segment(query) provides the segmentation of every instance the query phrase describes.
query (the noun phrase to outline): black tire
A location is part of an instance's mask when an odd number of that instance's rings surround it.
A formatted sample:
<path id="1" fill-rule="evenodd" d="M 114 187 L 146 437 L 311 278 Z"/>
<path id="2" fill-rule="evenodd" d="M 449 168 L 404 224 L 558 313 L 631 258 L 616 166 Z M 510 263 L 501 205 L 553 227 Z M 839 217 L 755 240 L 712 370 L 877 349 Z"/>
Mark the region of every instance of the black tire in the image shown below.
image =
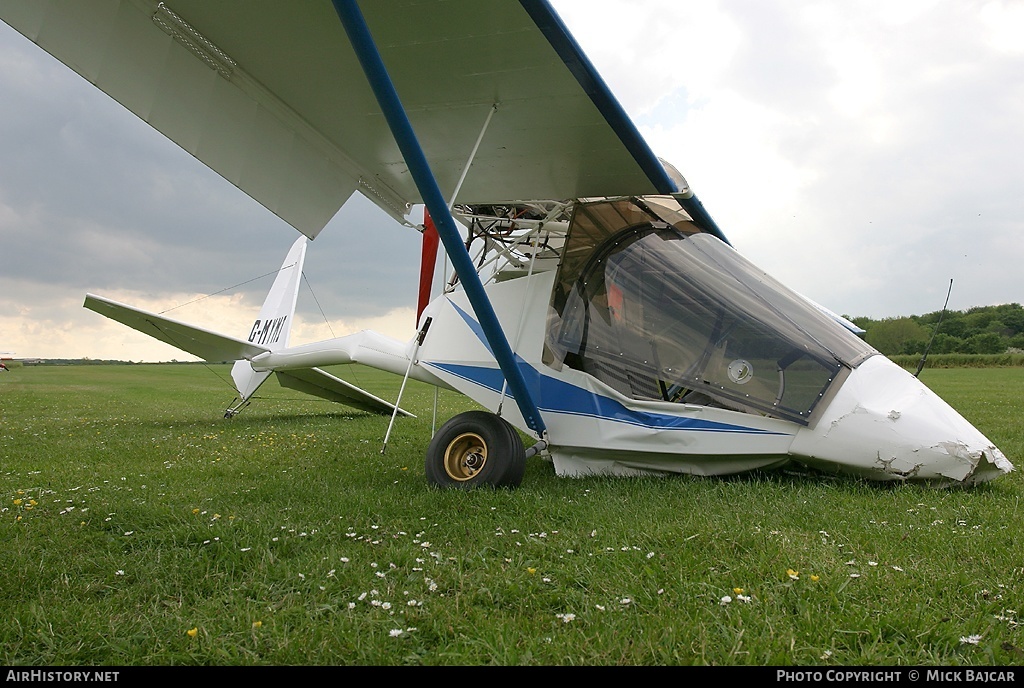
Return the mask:
<path id="1" fill-rule="evenodd" d="M 510 447 L 513 459 L 500 485 L 501 487 L 516 488 L 521 484 L 526 468 L 525 448 L 522 441 L 522 438 L 518 431 L 513 425 L 503 418 L 499 418 L 505 426 L 509 435 Z"/>
<path id="2" fill-rule="evenodd" d="M 431 441 L 426 453 L 425 470 L 428 483 L 439 488 L 472 489 L 480 487 L 516 487 L 521 481 L 525 465 L 525 454 L 521 439 L 512 426 L 496 415 L 483 411 L 469 411 L 453 417 L 440 428 Z"/>

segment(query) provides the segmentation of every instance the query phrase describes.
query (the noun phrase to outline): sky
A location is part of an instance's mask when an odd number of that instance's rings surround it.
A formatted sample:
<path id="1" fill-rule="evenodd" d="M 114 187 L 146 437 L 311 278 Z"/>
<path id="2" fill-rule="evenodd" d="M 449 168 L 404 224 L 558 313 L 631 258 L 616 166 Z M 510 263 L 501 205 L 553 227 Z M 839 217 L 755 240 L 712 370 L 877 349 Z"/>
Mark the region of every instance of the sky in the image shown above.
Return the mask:
<path id="1" fill-rule="evenodd" d="M 1012 0 L 551 0 L 561 17 L 656 154 L 678 167 L 737 251 L 784 284 L 840 314 L 878 319 L 939 311 L 951 286 L 950 309 L 1024 301 L 1024 96 L 1024 1 Z M 150 361 L 195 359 L 82 307 L 85 293 L 94 293 L 236 336 L 245 336 L 276 271 L 297 234 L 295 230 L 0 21 L 0 356 Z M 372 329 L 403 339 L 413 336 L 420 237 L 356 194 L 309 246 L 292 344 Z"/>

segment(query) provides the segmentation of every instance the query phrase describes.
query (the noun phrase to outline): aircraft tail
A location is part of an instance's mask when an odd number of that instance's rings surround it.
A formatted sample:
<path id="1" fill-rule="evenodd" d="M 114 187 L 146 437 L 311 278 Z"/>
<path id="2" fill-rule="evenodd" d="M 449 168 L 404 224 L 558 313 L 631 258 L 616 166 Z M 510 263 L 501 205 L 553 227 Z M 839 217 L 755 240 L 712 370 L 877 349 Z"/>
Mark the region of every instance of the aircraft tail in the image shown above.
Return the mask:
<path id="1" fill-rule="evenodd" d="M 248 334 L 248 341 L 269 351 L 274 351 L 288 346 L 301 279 L 307 244 L 306 236 L 300 236 L 291 247 L 281 267 L 258 315 Z M 237 360 L 232 368 L 231 375 L 240 396 L 240 405 L 250 398 L 269 376 L 270 372 L 255 372 L 247 360 Z M 233 414 L 229 408 L 229 416 Z"/>
<path id="2" fill-rule="evenodd" d="M 225 413 L 225 417 L 232 417 L 248 404 L 252 396 L 272 372 L 276 372 L 282 386 L 365 411 L 387 414 L 394 412 L 395 406 L 316 367 L 276 371 L 265 368 L 261 372 L 254 371 L 250 360 L 288 347 L 308 240 L 302 235 L 291 247 L 278 273 L 258 316 L 245 338 L 235 338 L 92 294 L 86 296 L 84 307 L 210 362 L 234 361 L 231 375 L 239 395 Z M 412 415 L 401 409 L 397 410 L 404 415 Z"/>

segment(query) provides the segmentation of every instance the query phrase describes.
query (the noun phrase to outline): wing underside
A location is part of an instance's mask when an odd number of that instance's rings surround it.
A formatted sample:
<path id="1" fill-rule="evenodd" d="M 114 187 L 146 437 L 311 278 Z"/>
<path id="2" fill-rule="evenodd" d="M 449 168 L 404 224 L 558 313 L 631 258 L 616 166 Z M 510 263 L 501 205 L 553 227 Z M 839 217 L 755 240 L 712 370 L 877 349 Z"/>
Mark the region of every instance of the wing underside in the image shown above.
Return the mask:
<path id="1" fill-rule="evenodd" d="M 420 196 L 330 2 L 282 2 L 246 0 L 4 0 L 0 18 L 309 237 L 315 236 L 356 189 L 400 220 Z M 359 3 L 443 193 L 453 193 L 490 111 L 494 110 L 457 201 L 471 203 L 665 192 L 661 167 L 548 4 L 542 0 L 377 0 Z"/>
<path id="2" fill-rule="evenodd" d="M 306 368 L 275 372 L 280 386 L 372 413 L 389 414 L 396 410 L 394 405 L 344 381 L 318 368 Z M 411 413 L 399 408 L 398 413 L 404 416 L 415 417 Z"/>

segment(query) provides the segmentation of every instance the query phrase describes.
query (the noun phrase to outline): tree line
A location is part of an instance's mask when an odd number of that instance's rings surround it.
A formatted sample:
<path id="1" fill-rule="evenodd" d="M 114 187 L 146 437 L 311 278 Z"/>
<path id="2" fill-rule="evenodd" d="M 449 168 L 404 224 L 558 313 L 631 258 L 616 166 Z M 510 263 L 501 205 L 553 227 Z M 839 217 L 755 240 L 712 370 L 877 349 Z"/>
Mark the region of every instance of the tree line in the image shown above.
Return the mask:
<path id="1" fill-rule="evenodd" d="M 942 354 L 956 353 L 965 354 L 987 354 L 1024 353 L 1024 309 L 1019 302 L 994 306 L 973 307 L 963 311 L 938 311 L 927 314 L 888 318 L 877 320 L 865 317 L 847 318 L 866 331 L 864 338 L 870 344 L 884 355 L 922 355 L 930 344 L 929 353 Z"/>

